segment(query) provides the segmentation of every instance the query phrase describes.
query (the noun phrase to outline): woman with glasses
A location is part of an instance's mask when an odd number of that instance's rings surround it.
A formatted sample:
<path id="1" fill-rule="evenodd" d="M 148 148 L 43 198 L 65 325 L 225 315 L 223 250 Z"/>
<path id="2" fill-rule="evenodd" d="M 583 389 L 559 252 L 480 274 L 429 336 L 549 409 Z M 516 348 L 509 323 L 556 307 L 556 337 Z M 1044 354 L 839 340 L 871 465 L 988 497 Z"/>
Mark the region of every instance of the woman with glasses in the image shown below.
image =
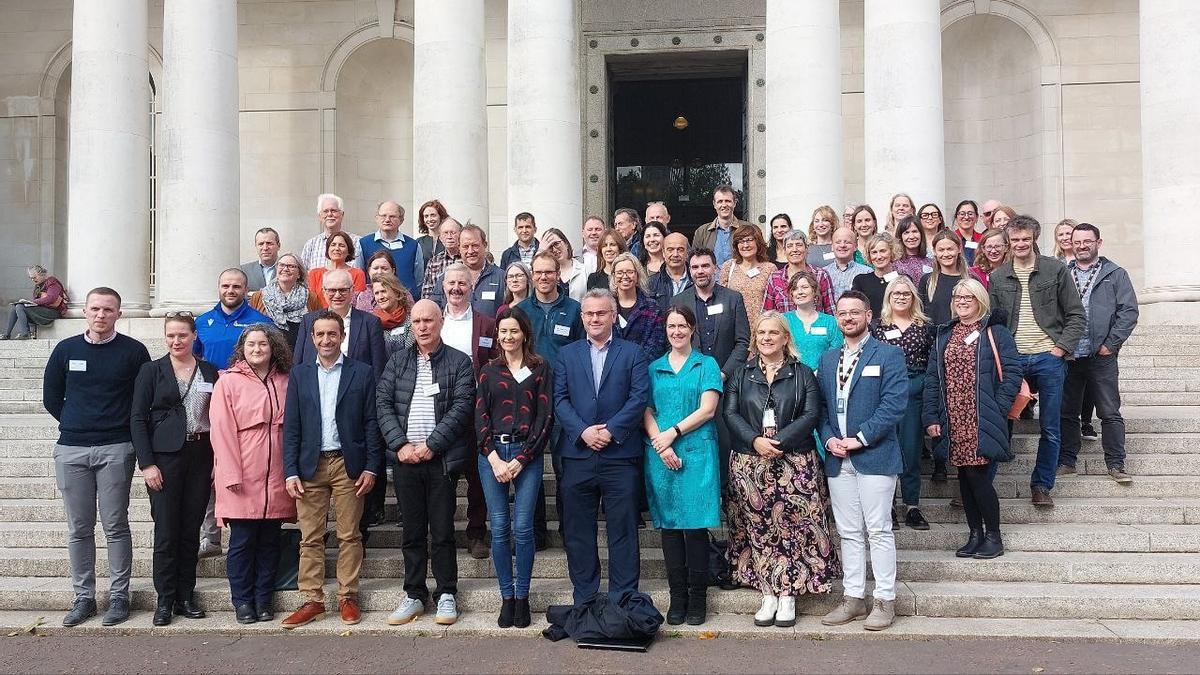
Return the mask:
<path id="1" fill-rule="evenodd" d="M 787 291 L 794 309 L 785 314 L 791 336 L 794 342 L 800 361 L 810 368 L 815 370 L 822 354 L 826 349 L 842 347 L 844 339 L 835 319 L 831 313 L 820 310 L 816 303 L 819 297 L 817 277 L 807 271 L 802 271 L 792 276 L 788 284 Z"/>
<path id="2" fill-rule="evenodd" d="M 888 216 L 885 231 L 890 234 L 895 235 L 897 225 L 902 218 L 913 215 L 916 209 L 915 204 L 910 196 L 904 193 L 898 193 L 890 199 Z"/>
<path id="3" fill-rule="evenodd" d="M 929 530 L 929 524 L 919 509 L 921 485 L 921 457 L 924 446 L 924 426 L 922 422 L 922 401 L 926 371 L 934 336 L 934 327 L 923 312 L 915 283 L 906 276 L 900 276 L 887 285 L 882 311 L 870 327 L 872 338 L 900 347 L 904 354 L 908 371 L 908 404 L 898 429 L 904 469 L 899 478 L 903 503 L 906 507 L 905 523 L 908 527 L 919 530 Z M 898 521 L 893 511 L 893 524 Z"/>
<path id="4" fill-rule="evenodd" d="M 308 277 L 309 288 L 322 288 L 323 277 L 327 271 L 337 269 L 347 271 L 351 276 L 353 294 L 367 289 L 367 280 L 363 269 L 348 266 L 355 258 L 355 247 L 352 236 L 345 232 L 338 232 L 329 236 L 326 245 L 325 257 L 328 261 L 325 266 L 309 270 Z M 320 298 L 323 308 L 327 307 L 323 294 Z"/>
<path id="5" fill-rule="evenodd" d="M 840 220 L 835 211 L 828 204 L 815 209 L 811 217 L 808 232 L 808 248 L 807 263 L 812 267 L 821 268 L 833 262 L 832 245 L 833 232 L 839 226 Z"/>
<path id="6" fill-rule="evenodd" d="M 1019 390 L 1023 372 L 1015 342 L 1005 323 L 991 313 L 988 293 L 978 281 L 966 278 L 953 287 L 954 320 L 938 327 L 925 382 L 923 401 L 923 422 L 927 434 L 937 440 L 936 455 L 956 466 L 960 493 L 970 533 L 966 544 L 955 552 L 958 557 L 984 559 L 993 558 L 1003 554 L 998 496 L 992 482 L 989 463 L 1009 461 L 1013 457 L 1010 447 L 1007 414 Z"/>
<path id="7" fill-rule="evenodd" d="M 788 261 L 785 249 L 785 241 L 788 234 L 794 230 L 790 216 L 784 212 L 774 216 L 770 222 L 771 237 L 767 249 L 767 259 L 779 267 L 787 265 Z"/>
<path id="8" fill-rule="evenodd" d="M 587 289 L 587 276 L 584 262 L 574 257 L 573 249 L 569 241 L 563 233 L 558 228 L 548 228 L 541 239 L 542 246 L 558 261 L 560 278 L 560 291 L 578 302 L 583 296 Z"/>
<path id="9" fill-rule="evenodd" d="M 666 350 L 666 338 L 663 328 L 663 318 L 656 303 L 647 293 L 647 276 L 645 270 L 633 255 L 627 252 L 619 254 L 614 262 L 610 289 L 616 298 L 618 314 L 614 328 L 614 335 L 639 346 L 647 363 L 659 358 Z"/>
<path id="10" fill-rule="evenodd" d="M 642 245 L 638 256 L 640 261 L 646 269 L 649 275 L 655 274 L 661 270 L 664 263 L 664 241 L 668 233 L 666 227 L 657 221 L 649 221 L 643 226 L 642 235 Z"/>
<path id="11" fill-rule="evenodd" d="M 963 249 L 966 260 L 969 265 L 973 261 L 980 234 L 975 229 L 977 223 L 979 210 L 977 204 L 973 201 L 968 199 L 960 202 L 955 211 L 955 226 L 953 232 L 957 235 L 960 245 Z"/>
<path id="12" fill-rule="evenodd" d="M 507 307 L 514 307 L 530 295 L 533 287 L 532 280 L 532 273 L 530 267 L 523 262 L 517 261 L 509 264 L 505 272 L 505 289 L 504 304 L 497 309 L 497 315 Z"/>
<path id="13" fill-rule="evenodd" d="M 725 287 L 742 295 L 746 309 L 749 323 L 753 324 L 761 312 L 764 305 L 766 287 L 770 276 L 776 271 L 776 266 L 767 259 L 766 245 L 759 226 L 748 223 L 736 228 L 731 235 L 732 257 L 723 263 L 719 271 L 718 283 Z"/>
<path id="14" fill-rule="evenodd" d="M 816 310 L 829 313 L 834 304 L 834 294 L 832 280 L 826 270 L 821 267 L 815 267 L 807 262 L 809 250 L 807 236 L 800 230 L 792 230 L 785 236 L 784 249 L 788 262 L 780 269 L 770 275 L 764 295 L 763 309 L 786 313 L 792 311 L 794 307 L 788 287 L 791 279 L 800 272 L 808 272 L 816 278 L 819 289 L 816 300 Z"/>
<path id="15" fill-rule="evenodd" d="M 932 242 L 933 238 L 938 232 L 947 228 L 942 211 L 936 204 L 929 203 L 921 206 L 917 213 L 918 220 L 924 237 L 924 248 L 928 257 L 932 257 Z"/>
<path id="16" fill-rule="evenodd" d="M 902 251 L 901 258 L 895 262 L 895 270 L 915 282 L 919 281 L 923 275 L 932 271 L 932 266 L 930 260 L 923 231 L 916 216 L 908 216 L 898 221 L 896 238 Z"/>
<path id="17" fill-rule="evenodd" d="M 970 267 L 971 273 L 987 288 L 989 284 L 989 275 L 1008 260 L 1009 247 L 1006 232 L 1002 229 L 992 228 L 981 234 L 977 251 L 979 251 L 975 259 L 975 265 Z"/>
<path id="18" fill-rule="evenodd" d="M 303 317 L 307 313 L 321 308 L 323 302 L 306 284 L 307 273 L 298 257 L 291 253 L 284 253 L 277 258 L 275 281 L 250 296 L 249 303 L 252 307 L 270 318 L 278 328 L 285 332 L 287 342 L 290 349 L 294 349 Z"/>
<path id="19" fill-rule="evenodd" d="M 861 292 L 870 300 L 870 308 L 874 316 L 879 316 L 882 310 L 886 285 L 901 275 L 894 268 L 894 262 L 899 256 L 899 246 L 891 234 L 881 233 L 869 238 L 867 246 L 868 260 L 873 268 L 871 273 L 859 275 L 853 278 L 851 289 Z"/>
<path id="20" fill-rule="evenodd" d="M 854 210 L 852 229 L 856 236 L 857 245 L 854 257 L 855 262 L 869 266 L 869 258 L 868 243 L 871 237 L 878 233 L 878 222 L 873 209 L 868 205 L 861 205 Z"/>
<path id="21" fill-rule="evenodd" d="M 628 251 L 623 237 L 613 229 L 606 229 L 601 236 L 599 247 L 599 254 L 598 269 L 588 276 L 586 289 L 609 287 L 613 261 L 621 254 Z"/>
<path id="22" fill-rule="evenodd" d="M 168 353 L 162 358 L 143 364 L 135 380 L 130 422 L 133 446 L 150 501 L 154 530 L 153 576 L 158 603 L 151 622 L 157 626 L 169 625 L 173 614 L 195 619 L 207 616 L 194 599 L 199 549 L 197 539 L 209 501 L 213 461 L 213 448 L 210 441 L 210 399 L 219 374 L 214 365 L 195 356 L 196 324 L 191 312 L 169 313 L 164 321 L 164 336 Z"/>

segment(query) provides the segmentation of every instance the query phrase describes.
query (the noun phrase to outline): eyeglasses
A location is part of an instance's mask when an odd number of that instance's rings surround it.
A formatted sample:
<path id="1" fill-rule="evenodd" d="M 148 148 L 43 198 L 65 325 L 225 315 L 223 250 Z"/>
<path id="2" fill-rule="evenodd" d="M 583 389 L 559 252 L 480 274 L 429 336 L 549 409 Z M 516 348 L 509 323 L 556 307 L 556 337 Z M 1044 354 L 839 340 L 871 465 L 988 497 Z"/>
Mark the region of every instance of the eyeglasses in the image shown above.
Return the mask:
<path id="1" fill-rule="evenodd" d="M 636 276 L 636 270 L 619 270 L 614 272 L 613 277 L 631 277 Z"/>
<path id="2" fill-rule="evenodd" d="M 541 277 L 554 276 L 559 274 L 559 272 L 554 270 L 548 270 L 538 271 L 536 270 L 531 273 L 535 277 Z"/>
<path id="3" fill-rule="evenodd" d="M 164 315 L 164 318 L 168 319 L 179 318 L 194 318 L 195 315 L 190 311 L 184 310 L 180 311 L 170 312 Z"/>
<path id="4" fill-rule="evenodd" d="M 965 294 L 953 294 L 952 299 L 956 302 L 962 302 L 975 301 L 976 299 L 973 295 Z"/>
<path id="5" fill-rule="evenodd" d="M 914 295 L 908 291 L 896 291 L 891 294 L 891 297 L 896 298 L 910 298 Z"/>
<path id="6" fill-rule="evenodd" d="M 293 270 L 298 270 L 299 266 L 295 264 L 285 263 L 277 263 L 276 268 L 282 270 L 288 269 Z"/>
<path id="7" fill-rule="evenodd" d="M 377 214 L 377 218 L 385 220 L 397 220 L 401 219 L 401 216 L 394 214 Z"/>
<path id="8" fill-rule="evenodd" d="M 976 217 L 976 212 L 959 212 L 956 217 L 963 218 L 972 218 Z"/>
<path id="9" fill-rule="evenodd" d="M 866 310 L 846 310 L 844 311 L 839 311 L 836 315 L 838 319 L 852 317 L 856 318 L 864 316 L 869 312 Z"/>
<path id="10" fill-rule="evenodd" d="M 329 295 L 340 295 L 349 294 L 352 289 L 349 287 L 339 287 L 335 288 L 325 287 L 324 292 Z"/>
<path id="11" fill-rule="evenodd" d="M 940 216 L 935 212 L 929 212 L 920 214 L 920 218 L 923 220 L 932 220 Z"/>
<path id="12" fill-rule="evenodd" d="M 981 215 L 986 218 L 990 217 L 993 215 L 994 211 L 990 210 L 982 213 Z"/>
<path id="13" fill-rule="evenodd" d="M 983 249 L 990 252 L 999 252 L 1005 250 L 1006 246 L 1005 244 L 990 244 L 984 246 Z"/>

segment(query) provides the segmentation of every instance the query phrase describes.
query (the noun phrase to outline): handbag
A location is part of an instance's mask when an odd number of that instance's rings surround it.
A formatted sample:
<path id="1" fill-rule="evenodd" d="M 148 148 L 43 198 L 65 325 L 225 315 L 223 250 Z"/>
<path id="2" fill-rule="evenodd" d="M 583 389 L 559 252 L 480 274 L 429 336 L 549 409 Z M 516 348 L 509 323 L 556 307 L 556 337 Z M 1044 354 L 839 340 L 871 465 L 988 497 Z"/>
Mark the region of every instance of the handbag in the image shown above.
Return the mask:
<path id="1" fill-rule="evenodd" d="M 277 566 L 274 590 L 279 591 L 298 590 L 298 580 L 301 533 L 299 529 L 291 528 L 283 528 L 280 532 L 280 554 Z"/>
<path id="2" fill-rule="evenodd" d="M 1008 419 L 1013 420 L 1018 420 L 1022 412 L 1034 398 L 1027 382 L 1022 378 L 1020 390 L 1015 397 L 1008 413 Z M 1003 380 L 1003 371 L 1001 363 L 995 343 L 991 328 L 989 327 L 987 332 L 999 379 Z"/>

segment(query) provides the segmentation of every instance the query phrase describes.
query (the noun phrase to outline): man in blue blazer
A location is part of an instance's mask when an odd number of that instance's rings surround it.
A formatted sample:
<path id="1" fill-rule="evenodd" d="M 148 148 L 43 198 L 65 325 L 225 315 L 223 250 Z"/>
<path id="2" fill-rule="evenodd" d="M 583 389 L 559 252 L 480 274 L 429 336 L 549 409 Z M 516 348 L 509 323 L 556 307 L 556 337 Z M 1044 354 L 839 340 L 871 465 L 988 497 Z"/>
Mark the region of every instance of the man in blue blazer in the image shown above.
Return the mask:
<path id="1" fill-rule="evenodd" d="M 284 628 L 294 628 L 319 618 L 325 611 L 323 586 L 325 553 L 324 539 L 331 500 L 336 512 L 336 533 L 339 544 L 337 567 L 339 609 L 343 623 L 355 624 L 362 620 L 357 601 L 359 575 L 363 557 L 362 535 L 358 527 L 366 495 L 373 489 L 382 461 L 382 440 L 377 423 L 375 374 L 368 365 L 342 355 L 341 348 L 345 331 L 341 316 L 327 309 L 313 318 L 310 336 L 318 357 L 295 364 L 290 374 L 285 406 L 283 437 L 283 463 L 287 493 L 296 500 L 301 537 L 298 585 L 305 603 L 282 623 Z"/>
<path id="2" fill-rule="evenodd" d="M 841 604 L 822 619 L 825 625 L 840 625 L 866 617 L 866 630 L 885 630 L 894 620 L 896 559 L 894 538 L 891 526 L 891 512 L 898 476 L 904 467 L 896 429 L 906 408 L 908 380 L 905 359 L 901 348 L 870 338 L 867 328 L 872 318 L 869 299 L 859 291 L 847 291 L 837 300 L 836 317 L 845 340 L 844 346 L 824 352 L 819 363 L 818 379 L 826 411 L 818 427 L 820 439 L 826 449 L 825 464 L 833 510 L 839 534 L 844 572 L 844 596 Z M 874 601 L 869 614 L 866 599 L 866 543 L 863 530 L 870 545 L 870 557 L 875 580 Z"/>
<path id="3" fill-rule="evenodd" d="M 597 539 L 597 510 L 603 497 L 609 549 L 609 595 L 615 597 L 624 590 L 637 590 L 640 571 L 640 556 L 638 540 L 639 499 L 644 448 L 642 420 L 647 404 L 649 389 L 648 364 L 637 345 L 615 337 L 612 330 L 617 312 L 616 300 L 607 289 L 591 289 L 582 299 L 582 316 L 587 337 L 560 348 L 554 369 L 555 379 L 554 396 L 556 417 L 562 429 L 556 450 L 562 456 L 562 531 L 575 604 L 582 604 L 598 593 L 600 573 Z"/>

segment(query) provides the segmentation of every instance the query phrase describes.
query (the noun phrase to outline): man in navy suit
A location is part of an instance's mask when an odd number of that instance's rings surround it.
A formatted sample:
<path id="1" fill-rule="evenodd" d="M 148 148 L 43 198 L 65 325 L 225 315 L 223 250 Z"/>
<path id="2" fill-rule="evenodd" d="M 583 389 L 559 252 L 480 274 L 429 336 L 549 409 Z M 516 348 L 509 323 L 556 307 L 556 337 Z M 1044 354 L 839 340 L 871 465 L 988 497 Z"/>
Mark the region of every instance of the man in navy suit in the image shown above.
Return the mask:
<path id="1" fill-rule="evenodd" d="M 820 439 L 826 449 L 825 464 L 833 510 L 840 538 L 844 575 L 844 596 L 841 604 L 822 619 L 825 625 L 840 625 L 866 617 L 866 630 L 883 630 L 894 621 L 896 560 L 895 545 L 891 524 L 891 511 L 897 480 L 904 466 L 896 428 L 904 413 L 907 397 L 907 366 L 901 348 L 870 338 L 867 328 L 872 318 L 869 299 L 860 291 L 847 291 L 837 300 L 836 317 L 845 340 L 843 347 L 825 351 L 819 364 L 818 379 L 826 410 L 818 427 Z M 863 537 L 864 528 L 869 542 L 873 575 L 875 579 L 874 600 L 869 615 L 865 595 L 867 541 Z"/>
<path id="2" fill-rule="evenodd" d="M 597 542 L 597 511 L 603 497 L 609 549 L 609 595 L 614 596 L 625 590 L 637 590 L 640 571 L 638 535 L 638 509 L 644 451 L 642 425 L 649 389 L 648 364 L 637 345 L 612 336 L 617 309 L 616 300 L 607 289 L 591 289 L 582 299 L 582 316 L 587 338 L 562 347 L 555 367 L 554 410 L 562 429 L 557 448 L 562 457 L 563 535 L 575 604 L 582 604 L 598 593 L 600 572 Z"/>
<path id="3" fill-rule="evenodd" d="M 323 311 L 313 318 L 310 336 L 318 356 L 312 360 L 298 361 L 290 374 L 284 413 L 283 462 L 287 493 L 296 500 L 301 537 L 298 583 L 304 602 L 299 609 L 283 621 L 282 626 L 289 629 L 311 622 L 324 614 L 325 531 L 331 500 L 336 512 L 336 533 L 339 543 L 337 571 L 340 616 L 344 624 L 356 624 L 362 619 L 357 601 L 359 577 L 363 556 L 362 536 L 358 528 L 365 496 L 373 490 L 382 460 L 382 440 L 377 423 L 375 374 L 370 367 L 341 353 L 345 331 L 342 317 L 332 311 Z"/>

